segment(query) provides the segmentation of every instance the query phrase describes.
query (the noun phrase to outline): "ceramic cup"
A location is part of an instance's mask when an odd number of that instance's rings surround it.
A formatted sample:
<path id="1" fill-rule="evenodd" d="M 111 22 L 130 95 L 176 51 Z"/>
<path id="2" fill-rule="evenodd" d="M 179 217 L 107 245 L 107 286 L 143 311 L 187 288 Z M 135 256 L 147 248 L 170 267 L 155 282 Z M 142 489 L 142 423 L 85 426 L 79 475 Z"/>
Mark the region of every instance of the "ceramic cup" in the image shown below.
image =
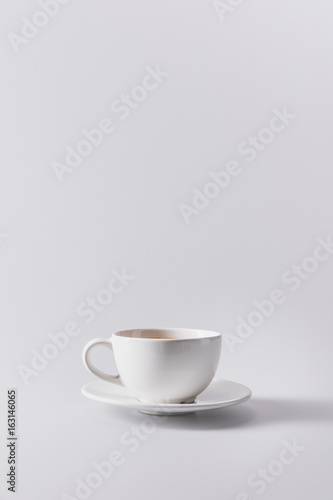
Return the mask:
<path id="1" fill-rule="evenodd" d="M 83 362 L 87 369 L 98 377 L 108 381 L 113 384 L 122 385 L 132 392 L 141 401 L 159 403 L 189 403 L 209 385 L 215 374 L 219 361 L 221 349 L 222 337 L 220 333 L 205 330 L 166 328 L 164 329 L 135 329 L 116 332 L 108 339 L 100 338 L 94 339 L 87 343 L 83 351 Z M 112 350 L 118 372 L 118 375 L 110 375 L 103 372 L 94 366 L 91 360 L 91 350 L 97 346 L 105 346 Z"/>

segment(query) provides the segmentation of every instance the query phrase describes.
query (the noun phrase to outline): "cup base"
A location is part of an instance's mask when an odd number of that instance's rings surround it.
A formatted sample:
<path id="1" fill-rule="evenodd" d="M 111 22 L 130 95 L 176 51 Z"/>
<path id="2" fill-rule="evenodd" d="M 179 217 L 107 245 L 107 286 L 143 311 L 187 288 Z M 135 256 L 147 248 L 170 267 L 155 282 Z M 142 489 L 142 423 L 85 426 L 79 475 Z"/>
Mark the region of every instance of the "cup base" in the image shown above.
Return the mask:
<path id="1" fill-rule="evenodd" d="M 157 409 L 147 410 L 139 410 L 139 413 L 145 414 L 147 415 L 168 417 L 171 416 L 173 417 L 178 416 L 188 415 L 194 412 L 185 412 L 177 413 L 166 410 L 163 411 L 159 410 L 156 408 Z"/>
<path id="2" fill-rule="evenodd" d="M 195 403 L 195 400 L 196 396 L 193 396 L 195 397 L 176 399 L 172 399 L 154 400 L 150 400 L 137 398 L 141 403 L 154 404 L 156 404 L 157 409 L 158 409 L 158 405 L 171 404 L 190 404 Z"/>

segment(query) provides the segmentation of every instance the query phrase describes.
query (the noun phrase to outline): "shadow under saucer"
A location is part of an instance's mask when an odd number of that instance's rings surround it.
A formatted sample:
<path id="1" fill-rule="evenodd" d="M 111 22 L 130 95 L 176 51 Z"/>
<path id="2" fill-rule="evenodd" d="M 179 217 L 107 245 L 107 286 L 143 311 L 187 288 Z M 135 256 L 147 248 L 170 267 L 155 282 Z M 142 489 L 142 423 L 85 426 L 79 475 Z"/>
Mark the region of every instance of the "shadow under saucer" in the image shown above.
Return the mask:
<path id="1" fill-rule="evenodd" d="M 118 415 L 123 421 L 138 423 L 138 419 L 147 418 L 153 418 L 160 427 L 188 430 L 221 430 L 241 427 L 248 428 L 263 427 L 277 424 L 290 423 L 316 423 L 333 422 L 333 402 L 322 399 L 283 399 L 261 398 L 253 398 L 244 404 L 229 407 L 201 412 L 169 417 L 165 414 L 161 417 L 155 416 L 144 417 L 136 411 L 130 411 L 119 408 L 106 408 L 106 412 Z"/>

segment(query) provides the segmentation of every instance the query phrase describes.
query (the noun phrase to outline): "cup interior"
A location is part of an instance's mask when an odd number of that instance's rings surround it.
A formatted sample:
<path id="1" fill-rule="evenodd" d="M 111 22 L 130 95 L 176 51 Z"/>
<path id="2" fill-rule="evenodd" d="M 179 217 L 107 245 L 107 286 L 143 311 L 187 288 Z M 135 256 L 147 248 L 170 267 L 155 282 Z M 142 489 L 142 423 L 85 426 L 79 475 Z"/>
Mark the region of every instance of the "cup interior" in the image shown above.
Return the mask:
<path id="1" fill-rule="evenodd" d="M 115 335 L 119 337 L 131 338 L 135 339 L 162 340 L 181 340 L 185 339 L 208 338 L 218 337 L 222 334 L 216 332 L 205 330 L 190 329 L 176 328 L 149 328 L 145 329 L 138 329 L 126 330 L 118 332 Z"/>

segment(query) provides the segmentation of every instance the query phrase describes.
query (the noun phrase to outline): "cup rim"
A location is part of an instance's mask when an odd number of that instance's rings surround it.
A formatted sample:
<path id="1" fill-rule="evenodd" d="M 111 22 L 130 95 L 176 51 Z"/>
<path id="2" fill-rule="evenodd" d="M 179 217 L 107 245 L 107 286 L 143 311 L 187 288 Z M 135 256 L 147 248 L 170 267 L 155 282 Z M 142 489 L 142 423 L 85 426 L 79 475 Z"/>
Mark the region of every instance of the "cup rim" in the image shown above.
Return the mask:
<path id="1" fill-rule="evenodd" d="M 112 334 L 112 338 L 114 335 L 115 337 L 130 340 L 151 341 L 176 342 L 174 341 L 193 340 L 210 339 L 215 338 L 222 337 L 222 333 L 210 330 L 194 328 L 158 327 L 156 328 L 150 327 L 146 328 L 131 328 L 123 330 L 118 331 Z M 134 336 L 126 335 L 126 333 L 132 333 L 137 331 L 138 333 L 143 331 L 148 332 L 178 332 L 185 335 L 178 338 L 156 338 L 142 337 L 138 335 Z M 197 334 L 191 335 L 191 332 Z"/>

